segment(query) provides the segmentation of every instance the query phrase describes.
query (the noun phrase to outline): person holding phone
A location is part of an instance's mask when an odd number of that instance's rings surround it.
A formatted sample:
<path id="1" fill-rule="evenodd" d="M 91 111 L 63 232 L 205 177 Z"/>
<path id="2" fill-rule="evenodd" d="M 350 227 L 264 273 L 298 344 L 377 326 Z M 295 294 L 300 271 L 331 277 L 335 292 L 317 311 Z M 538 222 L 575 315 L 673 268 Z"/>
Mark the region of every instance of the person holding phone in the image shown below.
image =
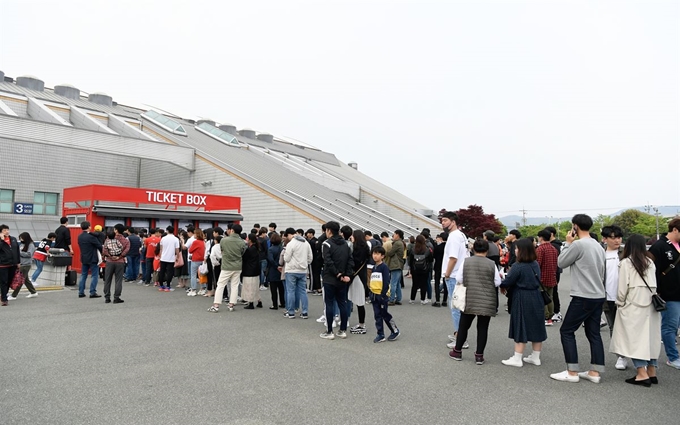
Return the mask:
<path id="1" fill-rule="evenodd" d="M 581 379 L 585 379 L 595 383 L 600 383 L 600 374 L 604 372 L 605 353 L 600 333 L 600 321 L 603 305 L 606 299 L 604 282 L 605 276 L 605 252 L 601 247 L 599 243 L 590 237 L 590 229 L 593 224 L 592 218 L 584 214 L 577 214 L 572 219 L 573 228 L 566 236 L 566 243 L 558 258 L 558 266 L 563 269 L 570 267 L 572 281 L 570 294 L 572 299 L 565 315 L 560 331 L 562 345 L 568 370 L 550 375 L 552 379 L 565 382 L 577 382 Z M 578 354 L 575 333 L 580 327 L 585 323 L 585 333 L 590 344 L 591 356 L 591 365 L 589 372 L 579 372 Z"/>

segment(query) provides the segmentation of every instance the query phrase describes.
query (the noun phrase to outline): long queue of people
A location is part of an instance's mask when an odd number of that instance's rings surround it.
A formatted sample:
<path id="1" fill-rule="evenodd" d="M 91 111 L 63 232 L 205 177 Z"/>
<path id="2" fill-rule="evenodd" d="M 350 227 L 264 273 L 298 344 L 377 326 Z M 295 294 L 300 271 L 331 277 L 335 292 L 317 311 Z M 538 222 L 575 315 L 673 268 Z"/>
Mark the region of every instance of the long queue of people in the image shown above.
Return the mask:
<path id="1" fill-rule="evenodd" d="M 604 371 L 605 352 L 599 330 L 603 311 L 611 334 L 610 351 L 618 355 L 616 369 L 626 369 L 630 358 L 638 374 L 625 382 L 648 387 L 658 382 L 657 371 L 662 338 L 669 366 L 680 370 L 680 357 L 674 342 L 680 318 L 680 218 L 669 221 L 668 232 L 647 250 L 643 236 L 631 234 L 621 254 L 622 230 L 614 225 L 602 228 L 603 245 L 591 236 L 592 219 L 584 214 L 575 215 L 564 243 L 556 239 L 556 229 L 549 227 L 539 232 L 537 239 L 525 238 L 515 229 L 502 241 L 490 231 L 477 240 L 468 239 L 458 226 L 458 216 L 450 211 L 440 215 L 443 232 L 432 239 L 428 229 L 406 242 L 401 230 L 378 235 L 330 222 L 325 224 L 318 239 L 315 231 L 289 228 L 278 233 L 274 222 L 267 229 L 256 227 L 246 235 L 239 224 L 202 230 L 190 226 L 175 233 L 175 228 L 153 229 L 148 236 L 118 223 L 107 235 L 83 221 L 78 239 L 83 268 L 79 285 L 79 297 L 84 298 L 88 273 L 92 273 L 89 298 L 100 298 L 96 291 L 100 265 L 104 266 L 104 302 L 121 303 L 122 280 L 155 287 L 162 293 L 184 288 L 188 297 L 203 296 L 211 299 L 210 313 L 218 313 L 224 303 L 230 312 L 240 303 L 246 311 L 264 307 L 260 292 L 270 289 L 272 310 L 284 309 L 284 319 L 309 319 L 308 294 L 324 296 L 324 311 L 318 321 L 327 327 L 320 337 L 326 339 L 366 333 L 366 304 L 373 305 L 376 330 L 375 342 L 394 341 L 402 334 L 387 308 L 401 305 L 405 265 L 413 282 L 409 301 L 412 305 L 420 291 L 420 304 L 440 307 L 455 298 L 450 307 L 453 332 L 449 337 L 449 358 L 462 361 L 471 324 L 477 319 L 476 364 L 483 364 L 490 320 L 500 309 L 499 293 L 505 295 L 510 316 L 509 336 L 514 342 L 514 354 L 501 362 L 510 367 L 540 366 L 543 344 L 547 339 L 546 327 L 562 322 L 559 332 L 567 370 L 550 375 L 552 379 L 567 382 L 587 380 L 598 384 Z M 0 227 L 0 279 L 3 307 L 18 295 L 21 285 L 8 297 L 9 282 L 18 269 L 31 297 L 37 296 L 34 285 L 50 244 L 74 252 L 62 218 L 62 226 L 36 246 L 28 233 L 22 233 L 16 241 L 5 224 Z M 570 305 L 562 318 L 557 287 L 562 269 L 571 268 Z M 579 366 L 575 334 L 582 325 L 590 345 L 590 366 L 583 372 Z M 356 306 L 358 323 L 348 329 L 348 320 Z M 29 277 L 32 261 L 36 261 L 37 271 Z M 531 343 L 531 353 L 525 357 L 526 344 Z"/>

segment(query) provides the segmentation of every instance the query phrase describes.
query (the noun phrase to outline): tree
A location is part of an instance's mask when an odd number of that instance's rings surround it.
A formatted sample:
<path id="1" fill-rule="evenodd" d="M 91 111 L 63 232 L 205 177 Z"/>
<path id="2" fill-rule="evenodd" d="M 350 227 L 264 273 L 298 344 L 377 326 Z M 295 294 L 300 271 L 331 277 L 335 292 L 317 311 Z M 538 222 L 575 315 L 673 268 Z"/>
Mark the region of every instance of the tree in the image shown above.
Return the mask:
<path id="1" fill-rule="evenodd" d="M 531 225 L 521 226 L 516 230 L 519 230 L 523 238 L 526 237 L 537 237 L 539 231 L 543 230 L 547 225 L 548 224 L 542 224 L 538 225 Z"/>
<path id="2" fill-rule="evenodd" d="M 634 233 L 639 233 L 649 237 L 656 234 L 656 218 L 652 215 L 633 209 L 629 209 L 624 211 L 613 219 L 611 224 L 619 226 L 623 231 L 624 239 L 625 239 Z M 650 233 L 646 226 L 649 223 L 653 223 L 653 232 Z"/>
<path id="3" fill-rule="evenodd" d="M 484 232 L 491 229 L 496 234 L 500 234 L 503 230 L 503 226 L 496 218 L 494 214 L 485 214 L 482 206 L 475 205 L 471 205 L 464 209 L 459 209 L 456 213 L 459 219 L 457 225 L 467 236 L 472 238 L 481 237 Z"/>

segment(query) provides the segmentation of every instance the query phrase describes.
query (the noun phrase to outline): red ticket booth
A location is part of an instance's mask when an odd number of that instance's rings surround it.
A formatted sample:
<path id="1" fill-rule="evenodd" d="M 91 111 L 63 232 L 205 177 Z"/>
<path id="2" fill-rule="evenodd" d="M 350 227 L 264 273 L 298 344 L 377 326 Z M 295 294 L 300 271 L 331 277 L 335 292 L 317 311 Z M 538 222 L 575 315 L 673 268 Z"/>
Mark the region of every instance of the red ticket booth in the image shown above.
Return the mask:
<path id="1" fill-rule="evenodd" d="M 177 230 L 191 224 L 199 228 L 207 228 L 220 226 L 225 229 L 228 224 L 240 222 L 243 218 L 240 213 L 241 201 L 239 197 L 139 188 L 98 185 L 88 185 L 63 189 L 63 215 L 69 218 L 70 228 L 74 251 L 72 268 L 80 272 L 80 251 L 76 240 L 81 231 L 79 224 L 84 221 L 90 221 L 92 228 L 99 224 L 104 229 L 110 228 L 119 223 L 141 229 L 164 228 L 171 225 Z"/>

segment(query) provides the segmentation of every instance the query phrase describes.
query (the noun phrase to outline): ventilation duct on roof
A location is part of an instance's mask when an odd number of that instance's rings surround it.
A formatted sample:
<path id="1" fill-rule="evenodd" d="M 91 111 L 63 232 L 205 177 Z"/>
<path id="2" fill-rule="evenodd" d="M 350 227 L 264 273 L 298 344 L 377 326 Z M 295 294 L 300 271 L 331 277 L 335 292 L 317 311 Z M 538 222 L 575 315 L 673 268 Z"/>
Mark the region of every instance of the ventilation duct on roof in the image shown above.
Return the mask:
<path id="1" fill-rule="evenodd" d="M 76 100 L 80 98 L 80 90 L 70 85 L 66 84 L 61 84 L 63 85 L 58 85 L 54 87 L 54 92 L 58 95 L 63 96 L 70 99 L 76 99 Z"/>
<path id="2" fill-rule="evenodd" d="M 202 123 L 206 123 L 214 127 L 216 126 L 216 123 L 214 121 L 207 119 L 201 119 L 196 122 L 197 125 L 199 125 Z"/>
<path id="3" fill-rule="evenodd" d="M 239 133 L 236 131 L 236 127 L 230 124 L 223 124 L 225 125 L 220 125 L 218 128 L 221 130 L 233 135 L 237 135 Z"/>
<path id="4" fill-rule="evenodd" d="M 93 93 L 89 95 L 88 100 L 93 103 L 97 104 L 111 107 L 113 102 L 111 97 L 104 93 Z"/>
<path id="5" fill-rule="evenodd" d="M 237 132 L 244 137 L 252 139 L 256 139 L 256 134 L 254 130 L 248 129 L 243 129 Z"/>
<path id="6" fill-rule="evenodd" d="M 44 91 L 44 82 L 36 77 L 27 75 L 25 76 L 17 77 L 16 82 L 18 86 L 37 91 Z"/>
<path id="7" fill-rule="evenodd" d="M 349 162 L 348 165 L 352 168 L 356 170 L 358 170 L 358 163 L 354 162 Z"/>
<path id="8" fill-rule="evenodd" d="M 265 142 L 272 143 L 273 143 L 273 135 L 266 133 L 261 133 L 257 135 L 257 139 Z"/>

